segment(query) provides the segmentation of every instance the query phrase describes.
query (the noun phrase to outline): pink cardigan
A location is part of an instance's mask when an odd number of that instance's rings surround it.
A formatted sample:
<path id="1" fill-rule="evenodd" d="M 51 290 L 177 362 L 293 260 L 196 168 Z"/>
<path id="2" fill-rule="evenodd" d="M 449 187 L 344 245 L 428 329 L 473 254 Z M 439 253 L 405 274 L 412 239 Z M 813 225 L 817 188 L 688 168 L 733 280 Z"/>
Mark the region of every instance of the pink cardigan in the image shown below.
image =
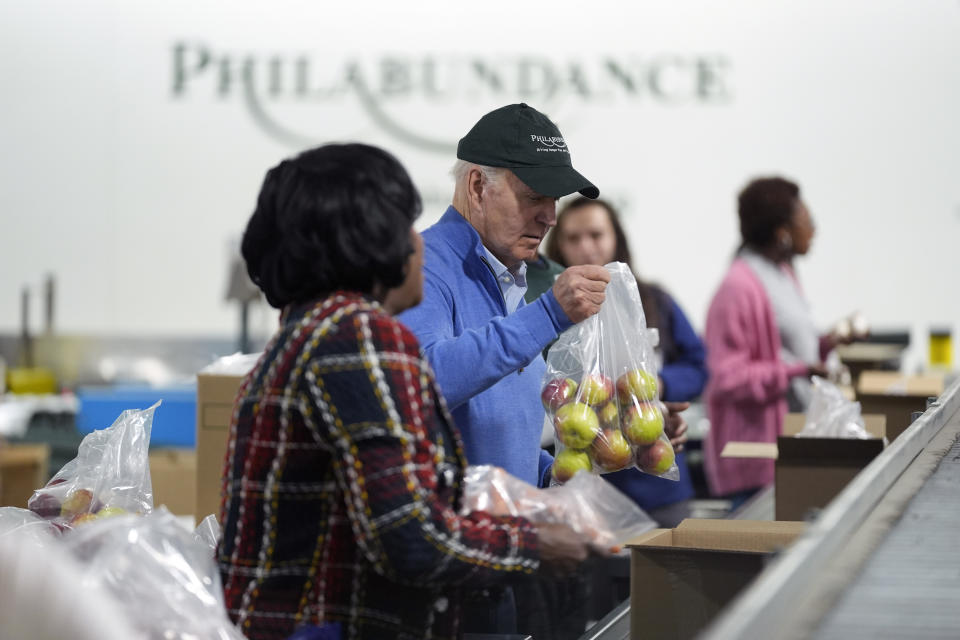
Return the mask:
<path id="1" fill-rule="evenodd" d="M 707 316 L 705 339 L 707 350 L 707 363 L 710 374 L 706 394 L 710 431 L 704 443 L 704 461 L 707 480 L 713 494 L 719 496 L 746 489 L 762 487 L 774 481 L 774 464 L 772 460 L 721 458 L 720 454 L 728 441 L 774 442 L 781 431 L 786 408 L 786 394 L 789 378 L 806 373 L 806 364 L 785 365 L 780 359 L 781 341 L 771 305 L 763 286 L 749 266 L 742 259 L 735 259 L 712 301 Z"/>

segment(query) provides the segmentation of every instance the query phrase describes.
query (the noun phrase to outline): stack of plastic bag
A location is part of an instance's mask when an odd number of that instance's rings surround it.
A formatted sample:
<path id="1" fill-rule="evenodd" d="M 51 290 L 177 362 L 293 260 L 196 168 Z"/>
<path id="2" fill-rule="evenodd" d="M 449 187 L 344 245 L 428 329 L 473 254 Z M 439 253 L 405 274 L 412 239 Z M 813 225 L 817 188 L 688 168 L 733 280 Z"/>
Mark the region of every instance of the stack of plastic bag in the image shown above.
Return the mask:
<path id="1" fill-rule="evenodd" d="M 866 429 L 861 413 L 861 403 L 847 400 L 837 386 L 822 378 L 814 376 L 812 394 L 803 429 L 797 433 L 797 437 L 837 438 L 856 439 L 868 439 L 873 437 Z"/>
<path id="2" fill-rule="evenodd" d="M 636 281 L 628 266 L 621 262 L 605 265 L 612 277 L 599 313 L 565 331 L 549 351 L 541 398 L 554 427 L 558 447 L 552 474 L 557 482 L 566 482 L 581 470 L 604 474 L 633 466 L 653 475 L 673 480 L 679 479 L 673 448 L 664 430 L 664 412 L 660 403 L 654 335 L 647 327 Z"/>
<path id="3" fill-rule="evenodd" d="M 604 480 L 593 474 L 579 473 L 564 485 L 543 489 L 539 489 L 509 474 L 501 468 L 489 465 L 469 466 L 465 476 L 463 514 L 481 510 L 494 515 L 522 516 L 533 523 L 563 523 L 585 536 L 598 548 L 611 548 L 656 527 L 655 522 L 630 499 Z"/>

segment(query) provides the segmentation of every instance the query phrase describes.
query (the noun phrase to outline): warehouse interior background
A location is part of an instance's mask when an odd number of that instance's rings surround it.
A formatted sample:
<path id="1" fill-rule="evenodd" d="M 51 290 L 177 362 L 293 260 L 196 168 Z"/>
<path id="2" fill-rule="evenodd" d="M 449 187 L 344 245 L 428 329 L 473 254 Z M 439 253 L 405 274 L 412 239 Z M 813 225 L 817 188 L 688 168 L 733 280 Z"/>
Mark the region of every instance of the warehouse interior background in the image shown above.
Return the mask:
<path id="1" fill-rule="evenodd" d="M 700 331 L 711 296 L 737 245 L 735 194 L 754 175 L 780 174 L 798 181 L 818 227 L 812 253 L 798 263 L 799 275 L 822 328 L 858 309 L 877 327 L 908 331 L 913 339 L 904 364 L 915 368 L 926 360 L 926 332 L 933 326 L 960 330 L 960 298 L 953 293 L 960 214 L 960 37 L 960 4 L 954 0 L 874 0 L 775 2 L 763 0 L 651 2 L 487 2 L 472 8 L 435 0 L 414 3 L 192 2 L 140 3 L 48 1 L 7 5 L 0 26 L 2 77 L 0 183 L 0 335 L 21 333 L 21 291 L 30 288 L 30 331 L 42 331 L 41 292 L 47 273 L 56 277 L 55 332 L 68 335 L 232 338 L 237 330 L 237 307 L 226 299 L 231 262 L 266 168 L 304 148 L 328 141 L 356 140 L 383 146 L 400 157 L 425 197 L 420 229 L 436 220 L 450 201 L 455 142 L 481 114 L 500 105 L 524 100 L 552 117 L 566 134 L 576 167 L 622 208 L 639 273 L 671 290 Z M 262 339 L 272 331 L 276 314 L 262 303 L 253 308 L 251 331 Z"/>

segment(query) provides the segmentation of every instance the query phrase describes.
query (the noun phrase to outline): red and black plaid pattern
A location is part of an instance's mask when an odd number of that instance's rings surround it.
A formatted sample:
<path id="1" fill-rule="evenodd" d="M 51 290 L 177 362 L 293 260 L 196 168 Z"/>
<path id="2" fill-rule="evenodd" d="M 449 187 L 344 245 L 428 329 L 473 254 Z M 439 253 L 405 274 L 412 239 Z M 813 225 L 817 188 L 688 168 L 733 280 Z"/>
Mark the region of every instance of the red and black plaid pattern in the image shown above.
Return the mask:
<path id="1" fill-rule="evenodd" d="M 494 583 L 512 573 L 530 573 L 538 567 L 537 538 L 530 524 L 522 519 L 458 514 L 465 461 L 460 440 L 413 334 L 365 296 L 340 292 L 314 305 L 288 311 L 262 359 L 243 383 L 235 405 L 225 463 L 221 514 L 224 530 L 218 554 L 228 611 L 250 640 L 287 638 L 299 625 L 341 621 L 345 638 L 456 638 L 461 590 Z"/>

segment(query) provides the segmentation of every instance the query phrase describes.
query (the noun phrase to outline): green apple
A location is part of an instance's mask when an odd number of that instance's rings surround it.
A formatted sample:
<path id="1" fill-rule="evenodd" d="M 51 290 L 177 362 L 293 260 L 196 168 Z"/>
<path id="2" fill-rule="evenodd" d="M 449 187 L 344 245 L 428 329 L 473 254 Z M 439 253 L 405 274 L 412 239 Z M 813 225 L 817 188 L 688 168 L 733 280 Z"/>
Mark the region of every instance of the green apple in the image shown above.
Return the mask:
<path id="1" fill-rule="evenodd" d="M 659 397 L 657 380 L 656 376 L 647 372 L 642 369 L 634 369 L 621 376 L 617 381 L 616 387 L 621 403 L 626 404 L 632 403 L 632 398 L 636 398 L 642 401 L 651 401 Z"/>
<path id="2" fill-rule="evenodd" d="M 664 431 L 664 419 L 659 407 L 651 403 L 642 402 L 629 407 L 622 420 L 622 429 L 627 438 L 632 444 L 644 446 L 654 444 Z"/>
<path id="3" fill-rule="evenodd" d="M 62 503 L 61 510 L 61 517 L 70 518 L 78 514 L 88 512 L 93 498 L 92 492 L 87 489 L 79 489 L 71 492 Z"/>
<path id="4" fill-rule="evenodd" d="M 580 400 L 591 405 L 599 406 L 604 404 L 612 398 L 614 393 L 614 385 L 611 379 L 601 374 L 590 374 L 583 379 L 581 383 L 581 391 Z"/>
<path id="5" fill-rule="evenodd" d="M 600 425 L 605 428 L 619 428 L 620 423 L 619 416 L 619 412 L 615 402 L 608 402 L 599 412 Z"/>
<path id="6" fill-rule="evenodd" d="M 588 448 L 600 430 L 599 421 L 596 412 L 589 406 L 581 402 L 576 402 L 561 406 L 557 411 L 554 420 L 554 424 L 558 438 L 566 447 L 580 450 Z"/>
<path id="7" fill-rule="evenodd" d="M 105 507 L 99 511 L 95 514 L 98 519 L 102 519 L 121 515 L 125 515 L 129 512 L 124 509 L 117 507 Z"/>
<path id="8" fill-rule="evenodd" d="M 632 462 L 633 452 L 629 443 L 621 431 L 617 428 L 603 429 L 591 446 L 592 457 L 599 467 L 606 471 L 615 471 L 626 467 Z"/>
<path id="9" fill-rule="evenodd" d="M 574 398 L 578 385 L 572 378 L 556 378 L 544 385 L 541 395 L 541 399 L 544 407 L 547 411 L 554 412 L 562 406 Z"/>
<path id="10" fill-rule="evenodd" d="M 667 441 L 661 439 L 646 447 L 641 448 L 637 453 L 636 459 L 638 467 L 648 473 L 659 476 L 664 474 L 674 465 L 675 455 L 673 448 Z"/>
<path id="11" fill-rule="evenodd" d="M 592 470 L 592 464 L 588 455 L 584 452 L 571 449 L 564 449 L 556 455 L 552 468 L 553 477 L 559 482 L 563 483 L 569 481 L 579 471 L 583 470 L 589 472 Z"/>

